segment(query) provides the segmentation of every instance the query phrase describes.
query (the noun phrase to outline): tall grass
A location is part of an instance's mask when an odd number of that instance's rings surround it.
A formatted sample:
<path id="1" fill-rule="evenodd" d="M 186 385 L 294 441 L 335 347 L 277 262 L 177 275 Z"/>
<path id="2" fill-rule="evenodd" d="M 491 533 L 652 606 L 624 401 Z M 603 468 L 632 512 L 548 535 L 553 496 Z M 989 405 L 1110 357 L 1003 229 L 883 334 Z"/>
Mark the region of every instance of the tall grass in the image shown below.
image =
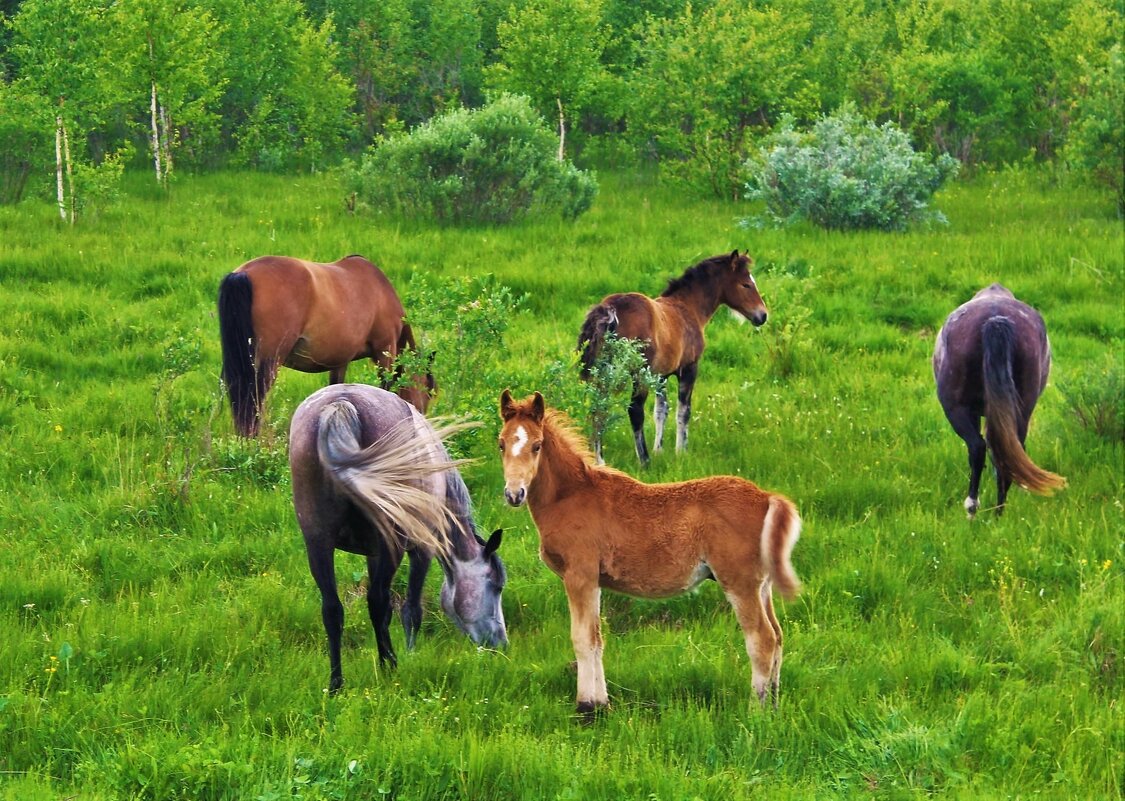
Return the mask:
<path id="1" fill-rule="evenodd" d="M 1123 445 L 1087 429 L 1054 386 L 1044 394 L 1027 443 L 1036 462 L 1069 478 L 1069 489 L 1049 500 L 1014 491 L 1006 516 L 964 520 L 967 455 L 937 406 L 928 363 L 935 333 L 947 313 L 986 283 L 1001 281 L 1041 310 L 1050 328 L 1058 384 L 1125 355 L 1125 243 L 1109 197 L 1042 185 L 1036 175 L 987 176 L 946 190 L 937 200 L 950 226 L 897 234 L 740 230 L 745 207 L 692 200 L 635 176 L 605 175 L 595 209 L 574 224 L 529 221 L 513 228 L 435 229 L 387 218 L 349 215 L 333 179 L 225 174 L 186 179 L 163 198 L 135 176 L 123 201 L 74 229 L 57 223 L 47 203 L 0 209 L 0 448 L 0 798 L 503 799 L 830 797 L 1122 797 Z M 606 667 L 614 710 L 589 728 L 575 722 L 567 606 L 560 582 L 540 562 L 531 518 L 502 504 L 499 466 L 486 435 L 466 476 L 483 526 L 503 526 L 511 648 L 504 654 L 476 651 L 437 610 L 435 570 L 420 645 L 391 673 L 378 667 L 360 588 L 362 560 L 338 559 L 347 612 L 344 693 L 328 698 L 324 630 L 289 497 L 284 436 L 292 409 L 326 379 L 285 370 L 271 395 L 263 439 L 238 441 L 220 393 L 215 293 L 221 276 L 247 258 L 273 252 L 329 260 L 358 251 L 376 260 L 402 289 L 418 274 L 432 284 L 488 274 L 526 300 L 508 323 L 506 353 L 483 340 L 475 354 L 481 376 L 520 395 L 543 386 L 546 364 L 570 356 L 585 309 L 611 290 L 655 292 L 695 260 L 737 247 L 750 249 L 771 320 L 757 332 L 722 313 L 709 325 L 688 452 L 658 456 L 642 478 L 653 481 L 735 472 L 795 499 L 807 523 L 793 558 L 806 592 L 778 609 L 787 640 L 779 711 L 750 704 L 749 669 L 736 624 L 717 586 L 661 603 L 605 596 Z M 606 435 L 606 458 L 638 475 L 627 423 Z M 349 376 L 366 381 L 371 368 L 355 364 Z"/>

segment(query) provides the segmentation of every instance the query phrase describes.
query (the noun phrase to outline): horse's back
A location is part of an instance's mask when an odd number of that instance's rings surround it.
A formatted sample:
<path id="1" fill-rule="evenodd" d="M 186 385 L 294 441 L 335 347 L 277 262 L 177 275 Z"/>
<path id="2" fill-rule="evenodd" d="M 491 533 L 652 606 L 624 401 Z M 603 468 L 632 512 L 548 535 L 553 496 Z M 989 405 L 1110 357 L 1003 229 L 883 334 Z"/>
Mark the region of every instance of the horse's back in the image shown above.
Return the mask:
<path id="1" fill-rule="evenodd" d="M 369 260 L 358 256 L 350 256 L 331 263 L 313 262 L 285 256 L 263 256 L 245 263 L 237 269 L 248 276 L 252 284 L 254 300 L 252 312 L 255 330 L 268 351 L 278 353 L 277 358 L 293 369 L 320 372 L 366 356 L 377 357 L 386 352 L 396 355 L 405 312 L 397 293 L 383 272 Z"/>
<path id="2" fill-rule="evenodd" d="M 668 375 L 677 371 L 686 363 L 698 360 L 703 348 L 702 329 L 688 323 L 678 302 L 663 297 L 652 298 L 640 293 L 621 293 L 608 296 L 602 301 L 602 305 L 612 306 L 616 312 L 617 320 L 616 334 L 622 338 L 636 340 L 646 343 L 645 355 L 652 370 L 660 375 Z"/>
<path id="3" fill-rule="evenodd" d="M 980 376 L 984 359 L 986 322 L 998 318 L 1006 319 L 1011 326 L 1013 370 L 1018 376 L 1026 374 L 1028 384 L 1037 385 L 1040 392 L 1050 366 L 1050 350 L 1043 318 L 1036 309 L 1018 299 L 1003 285 L 995 283 L 976 293 L 973 298 L 955 309 L 947 318 L 937 336 L 933 360 L 933 369 L 939 396 L 943 403 L 964 403 L 978 406 L 983 400 Z"/>
<path id="4" fill-rule="evenodd" d="M 363 384 L 335 384 L 322 388 L 305 399 L 294 412 L 290 427 L 290 445 L 291 461 L 315 456 L 320 415 L 326 407 L 338 402 L 349 402 L 357 411 L 360 424 L 359 447 L 367 447 L 392 428 L 409 419 L 420 419 L 424 421 L 413 407 L 398 396 L 381 388 Z"/>

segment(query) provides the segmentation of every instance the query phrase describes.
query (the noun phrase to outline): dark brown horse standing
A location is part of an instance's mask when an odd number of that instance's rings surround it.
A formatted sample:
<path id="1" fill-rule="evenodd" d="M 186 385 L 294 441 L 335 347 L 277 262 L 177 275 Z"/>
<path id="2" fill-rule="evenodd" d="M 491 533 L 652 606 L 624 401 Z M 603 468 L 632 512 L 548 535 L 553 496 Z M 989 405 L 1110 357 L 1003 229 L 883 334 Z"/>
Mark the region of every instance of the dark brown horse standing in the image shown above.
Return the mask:
<path id="1" fill-rule="evenodd" d="M 1052 356 L 1043 318 L 1034 308 L 1016 299 L 1012 292 L 997 282 L 976 293 L 973 298 L 952 312 L 937 335 L 933 363 L 939 401 L 955 432 L 967 443 L 970 472 L 969 489 L 963 506 L 971 519 L 979 508 L 979 488 L 986 452 L 990 450 L 997 483 L 997 514 L 1002 513 L 1012 480 L 1034 493 L 1049 494 L 1066 484 L 1065 479 L 1034 464 L 1023 449 L 1032 412 L 1047 382 Z M 980 423 L 982 416 L 987 424 L 984 438 L 981 434 Z"/>
<path id="2" fill-rule="evenodd" d="M 406 552 L 410 560 L 408 591 L 401 612 L 407 647 L 412 647 L 422 619 L 421 594 L 431 561 L 436 556 L 446 576 L 441 591 L 442 609 L 475 643 L 499 647 L 508 643 L 500 599 L 507 574 L 497 553 L 502 533 L 497 530 L 486 543 L 477 533 L 467 488 L 441 441 L 458 426 L 434 428 L 414 407 L 383 389 L 355 383 L 328 386 L 307 398 L 294 413 L 290 430 L 290 458 L 294 507 L 304 537 L 310 569 L 321 594 L 323 623 L 328 637 L 331 671 L 329 690 L 335 692 L 342 686 L 341 647 L 344 613 L 337 591 L 334 556 L 337 549 L 366 556 L 369 579 L 367 603 L 381 662 L 397 663 L 388 628 L 392 609 L 389 585 Z"/>
<path id="3" fill-rule="evenodd" d="M 329 372 L 331 384 L 343 383 L 349 362 L 368 357 L 383 369 L 391 370 L 395 357 L 416 347 L 412 330 L 404 320 L 405 310 L 391 283 L 380 269 L 362 256 L 352 255 L 327 265 L 283 256 L 265 256 L 250 260 L 223 278 L 219 288 L 218 307 L 223 359 L 222 376 L 228 390 L 236 429 L 244 436 L 255 436 L 259 428 L 263 403 L 281 365 L 305 372 Z M 432 375 L 418 376 L 399 393 L 425 413 L 434 385 Z"/>
<path id="4" fill-rule="evenodd" d="M 735 250 L 728 255 L 715 256 L 698 263 L 670 282 L 660 297 L 653 298 L 637 293 L 610 294 L 588 312 L 578 338 L 583 376 L 587 377 L 597 359 L 607 332 L 644 343 L 644 356 L 651 370 L 662 379 L 674 374 L 678 381 L 678 397 L 676 449 L 681 452 L 687 444 L 692 395 L 700 359 L 705 348 L 704 328 L 721 305 L 726 305 L 758 327 L 767 320 L 767 310 L 750 270 L 752 258 Z M 650 460 L 643 428 L 648 388 L 636 382 L 629 409 L 637 456 L 643 464 Z M 660 451 L 669 407 L 663 387 L 656 396 L 654 450 Z M 594 449 L 598 464 L 603 463 L 600 437 L 595 431 Z"/>
<path id="5" fill-rule="evenodd" d="M 795 595 L 800 585 L 789 558 L 800 531 L 801 521 L 791 501 L 735 476 L 719 476 L 668 484 L 645 484 L 618 470 L 594 465 L 591 451 L 562 414 L 546 408 L 540 392 L 518 403 L 506 389 L 500 397 L 501 430 L 498 441 L 504 470 L 506 502 L 515 507 L 527 503 L 539 533 L 541 558 L 563 581 L 570 607 L 572 640 L 578 667 L 577 708 L 583 714 L 609 704 L 602 659 L 600 592 L 602 587 L 644 598 L 666 598 L 690 590 L 706 579 L 716 579 L 736 612 L 752 667 L 752 687 L 759 701 L 778 700 L 783 635 L 774 610 L 771 591 L 774 584 L 786 598 Z"/>

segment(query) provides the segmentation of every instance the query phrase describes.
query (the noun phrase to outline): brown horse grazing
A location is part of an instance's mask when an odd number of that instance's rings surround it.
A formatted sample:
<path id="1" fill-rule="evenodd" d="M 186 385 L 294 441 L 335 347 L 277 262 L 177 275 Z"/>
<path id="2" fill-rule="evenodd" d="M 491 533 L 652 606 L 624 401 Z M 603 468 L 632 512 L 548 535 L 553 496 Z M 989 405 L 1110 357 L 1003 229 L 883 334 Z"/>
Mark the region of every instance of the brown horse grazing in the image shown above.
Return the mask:
<path id="1" fill-rule="evenodd" d="M 406 552 L 411 559 L 407 595 L 401 611 L 407 649 L 412 647 L 422 619 L 421 594 L 432 557 L 437 557 L 446 577 L 441 590 L 442 609 L 474 643 L 500 647 L 508 643 L 500 598 L 507 574 L 497 553 L 502 533 L 497 530 L 486 543 L 477 533 L 467 488 L 442 445 L 442 438 L 460 427 L 433 427 L 415 408 L 385 390 L 358 383 L 328 386 L 307 398 L 294 413 L 290 431 L 290 458 L 294 507 L 305 541 L 310 570 L 322 596 L 322 617 L 328 640 L 331 670 L 329 690 L 335 693 L 343 684 L 340 647 L 345 612 L 338 596 L 334 560 L 336 549 L 366 556 L 369 576 L 367 603 L 381 662 L 397 663 L 388 630 L 392 607 L 389 585 Z"/>
<path id="2" fill-rule="evenodd" d="M 223 360 L 222 377 L 228 389 L 236 430 L 244 436 L 255 436 L 259 429 L 262 405 L 281 365 L 305 372 L 329 372 L 331 384 L 343 383 L 349 362 L 367 357 L 388 371 L 399 353 L 416 348 L 411 327 L 404 321 L 405 311 L 396 291 L 381 270 L 365 258 L 354 255 L 326 265 L 283 256 L 265 256 L 248 261 L 223 278 L 219 288 L 218 305 Z M 425 414 L 434 386 L 432 375 L 418 376 L 399 393 Z"/>
<path id="3" fill-rule="evenodd" d="M 674 374 L 678 381 L 676 450 L 681 451 L 686 447 L 693 389 L 705 343 L 702 330 L 723 303 L 758 327 L 767 320 L 767 310 L 750 270 L 752 258 L 735 250 L 728 255 L 715 256 L 698 263 L 670 282 L 660 297 L 652 298 L 638 293 L 610 294 L 588 312 L 578 338 L 583 377 L 588 377 L 608 332 L 644 343 L 644 356 L 651 370 L 662 379 Z M 638 457 L 643 464 L 649 461 L 643 426 L 648 388 L 635 381 L 629 412 Z M 655 405 L 655 451 L 661 450 L 668 405 L 663 387 L 657 394 Z M 595 425 L 594 449 L 598 464 L 603 463 L 600 434 Z"/>
<path id="4" fill-rule="evenodd" d="M 506 389 L 500 397 L 501 432 L 499 438 L 507 503 L 517 507 L 526 502 L 539 532 L 541 560 L 563 579 L 571 615 L 571 636 L 578 664 L 577 709 L 586 715 L 609 703 L 603 667 L 600 625 L 600 587 L 646 598 L 668 597 L 690 590 L 708 577 L 717 580 L 731 603 L 743 631 L 752 667 L 752 687 L 763 704 L 769 694 L 777 705 L 783 636 L 772 603 L 771 586 L 775 583 L 783 596 L 793 597 L 801 586 L 789 559 L 800 530 L 800 519 L 791 501 L 735 476 L 721 476 L 668 484 L 646 485 L 619 471 L 594 465 L 588 446 L 561 412 L 546 409 L 540 392 L 518 403 Z"/>
<path id="5" fill-rule="evenodd" d="M 1064 478 L 1035 466 L 1023 448 L 1032 412 L 1046 384 L 1052 358 L 1044 321 L 1035 309 L 1015 298 L 1012 292 L 997 282 L 976 293 L 972 299 L 951 312 L 937 336 L 932 363 L 939 401 L 951 425 L 968 447 L 970 474 L 968 494 L 963 505 L 971 519 L 979 508 L 978 492 L 987 449 L 991 452 L 997 484 L 997 514 L 1002 513 L 1012 480 L 1034 493 L 1049 494 L 1066 483 Z M 985 417 L 986 437 L 980 435 L 980 418 Z"/>

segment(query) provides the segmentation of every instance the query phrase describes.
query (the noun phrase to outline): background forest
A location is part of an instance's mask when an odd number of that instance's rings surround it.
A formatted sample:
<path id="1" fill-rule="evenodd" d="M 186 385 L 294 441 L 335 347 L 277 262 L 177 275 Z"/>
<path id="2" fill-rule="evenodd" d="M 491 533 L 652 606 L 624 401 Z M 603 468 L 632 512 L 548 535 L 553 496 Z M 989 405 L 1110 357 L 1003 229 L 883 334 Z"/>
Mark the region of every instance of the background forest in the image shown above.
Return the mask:
<path id="1" fill-rule="evenodd" d="M 850 101 L 868 119 L 898 123 L 919 148 L 953 155 L 965 165 L 1064 162 L 1121 193 L 1122 2 L 1116 0 L 697 0 L 208 0 L 3 0 L 0 33 L 0 204 L 59 185 L 60 213 L 71 218 L 84 202 L 112 192 L 124 165 L 146 166 L 163 185 L 178 172 L 236 166 L 275 171 L 322 169 L 391 135 L 459 106 L 477 107 L 499 90 L 527 95 L 582 166 L 616 167 L 656 161 L 662 174 L 715 197 L 738 198 L 743 186 L 742 166 L 757 140 L 789 114 L 801 125 Z"/>

